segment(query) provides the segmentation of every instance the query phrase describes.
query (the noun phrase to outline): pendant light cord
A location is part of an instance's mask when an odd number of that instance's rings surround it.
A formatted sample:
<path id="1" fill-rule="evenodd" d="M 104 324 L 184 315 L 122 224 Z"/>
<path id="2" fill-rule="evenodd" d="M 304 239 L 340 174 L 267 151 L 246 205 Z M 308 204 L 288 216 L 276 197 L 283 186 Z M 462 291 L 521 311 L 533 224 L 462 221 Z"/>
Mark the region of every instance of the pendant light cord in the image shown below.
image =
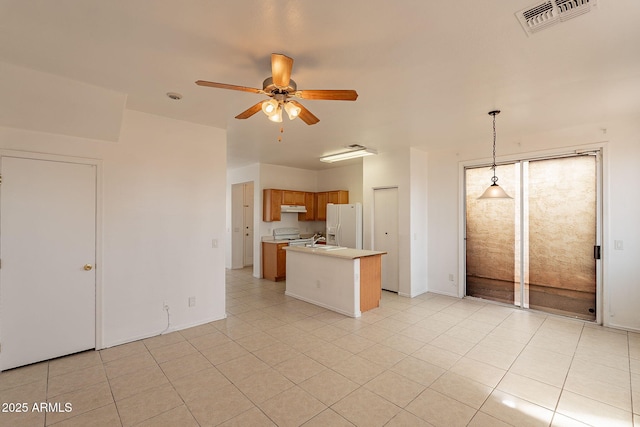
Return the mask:
<path id="1" fill-rule="evenodd" d="M 496 110 L 489 113 L 489 114 L 493 116 L 493 154 L 492 152 L 493 158 L 492 168 L 493 170 L 493 176 L 491 180 L 493 184 L 497 183 L 498 179 L 496 175 L 496 135 L 496 116 L 501 111 L 497 110 Z"/>

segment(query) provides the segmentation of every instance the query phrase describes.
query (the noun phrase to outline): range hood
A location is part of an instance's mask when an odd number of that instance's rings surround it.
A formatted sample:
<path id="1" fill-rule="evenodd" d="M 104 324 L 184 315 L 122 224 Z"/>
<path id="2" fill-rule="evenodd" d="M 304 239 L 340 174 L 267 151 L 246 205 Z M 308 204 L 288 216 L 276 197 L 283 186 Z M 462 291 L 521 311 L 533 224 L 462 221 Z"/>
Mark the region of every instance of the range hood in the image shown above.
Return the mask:
<path id="1" fill-rule="evenodd" d="M 284 213 L 306 213 L 307 211 L 305 206 L 303 205 L 281 205 L 281 212 Z"/>

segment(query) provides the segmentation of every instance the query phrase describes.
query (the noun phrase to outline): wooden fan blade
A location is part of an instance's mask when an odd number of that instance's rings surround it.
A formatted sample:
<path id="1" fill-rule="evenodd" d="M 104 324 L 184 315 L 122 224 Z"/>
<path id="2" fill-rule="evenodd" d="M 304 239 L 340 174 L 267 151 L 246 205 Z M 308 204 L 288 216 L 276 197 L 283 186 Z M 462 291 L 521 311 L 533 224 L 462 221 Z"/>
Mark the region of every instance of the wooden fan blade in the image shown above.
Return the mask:
<path id="1" fill-rule="evenodd" d="M 275 53 L 271 55 L 272 69 L 272 76 L 273 84 L 278 87 L 285 88 L 289 85 L 293 63 L 293 59 L 284 55 Z"/>
<path id="2" fill-rule="evenodd" d="M 204 86 L 218 88 L 226 89 L 256 93 L 263 93 L 262 89 L 258 89 L 249 87 L 235 85 L 220 83 L 199 80 L 194 83 L 200 86 Z"/>
<path id="3" fill-rule="evenodd" d="M 292 100 L 287 101 L 290 102 L 294 105 L 300 108 L 301 110 L 298 116 L 302 120 L 308 125 L 312 125 L 318 123 L 319 119 L 301 104 L 296 101 Z"/>
<path id="4" fill-rule="evenodd" d="M 354 90 L 301 90 L 296 92 L 295 91 L 295 96 L 299 97 L 303 99 L 316 100 L 336 100 L 355 101 L 358 96 L 357 92 Z"/>
<path id="5" fill-rule="evenodd" d="M 256 113 L 261 110 L 263 101 L 261 101 L 234 117 L 237 119 L 246 119 L 250 117 Z"/>

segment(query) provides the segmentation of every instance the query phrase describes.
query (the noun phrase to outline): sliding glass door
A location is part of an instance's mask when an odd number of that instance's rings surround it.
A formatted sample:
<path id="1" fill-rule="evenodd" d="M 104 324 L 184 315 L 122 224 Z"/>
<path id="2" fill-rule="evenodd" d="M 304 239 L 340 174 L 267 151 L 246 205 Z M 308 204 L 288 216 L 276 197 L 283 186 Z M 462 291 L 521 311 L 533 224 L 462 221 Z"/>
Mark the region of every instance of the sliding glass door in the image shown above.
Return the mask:
<path id="1" fill-rule="evenodd" d="M 516 264 L 518 258 L 516 254 L 518 233 L 517 234 L 518 205 L 512 199 L 478 200 L 479 196 L 485 191 L 492 173 L 490 168 L 484 167 L 473 169 L 466 169 L 466 284 L 467 295 L 513 304 L 520 295 Z M 514 197 L 518 188 L 519 174 L 514 164 L 496 167 L 496 174 L 499 178 L 499 183 L 507 193 Z"/>
<path id="2" fill-rule="evenodd" d="M 487 167 L 465 169 L 466 193 L 466 295 L 493 300 L 589 320 L 596 319 L 596 270 L 598 219 L 598 169 L 597 155 L 593 154 L 517 162 L 497 167 L 498 182 L 514 199 L 478 200 L 478 196 L 484 191 L 491 174 Z"/>

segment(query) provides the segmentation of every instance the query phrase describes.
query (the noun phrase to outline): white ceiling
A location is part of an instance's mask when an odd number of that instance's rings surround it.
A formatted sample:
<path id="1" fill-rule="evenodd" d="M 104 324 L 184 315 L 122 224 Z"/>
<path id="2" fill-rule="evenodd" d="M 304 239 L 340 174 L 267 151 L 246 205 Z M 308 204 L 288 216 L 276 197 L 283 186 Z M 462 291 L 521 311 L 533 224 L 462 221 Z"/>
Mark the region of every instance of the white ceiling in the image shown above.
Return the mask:
<path id="1" fill-rule="evenodd" d="M 229 1 L 197 0 L 0 0 L 0 60 L 127 93 L 127 108 L 228 129 L 228 160 L 230 168 L 260 162 L 314 169 L 328 167 L 317 158 L 356 143 L 384 152 L 406 145 L 432 150 L 484 143 L 490 156 L 491 120 L 487 112 L 498 107 L 503 112 L 498 118 L 498 140 L 517 140 L 518 136 L 640 113 L 640 0 L 599 0 L 596 10 L 528 37 L 513 14 L 536 2 L 529 0 L 461 0 L 455 1 L 389 0 L 239 0 Z M 295 59 L 292 76 L 300 89 L 356 89 L 359 95 L 358 101 L 300 101 L 321 120 L 313 126 L 284 118 L 283 142 L 277 142 L 281 126 L 270 122 L 261 112 L 246 120 L 235 120 L 234 116 L 260 100 L 261 95 L 195 86 L 197 79 L 261 88 L 263 79 L 270 76 L 270 53 L 283 53 Z M 185 95 L 181 101 L 171 101 L 165 94 L 171 90 Z"/>

